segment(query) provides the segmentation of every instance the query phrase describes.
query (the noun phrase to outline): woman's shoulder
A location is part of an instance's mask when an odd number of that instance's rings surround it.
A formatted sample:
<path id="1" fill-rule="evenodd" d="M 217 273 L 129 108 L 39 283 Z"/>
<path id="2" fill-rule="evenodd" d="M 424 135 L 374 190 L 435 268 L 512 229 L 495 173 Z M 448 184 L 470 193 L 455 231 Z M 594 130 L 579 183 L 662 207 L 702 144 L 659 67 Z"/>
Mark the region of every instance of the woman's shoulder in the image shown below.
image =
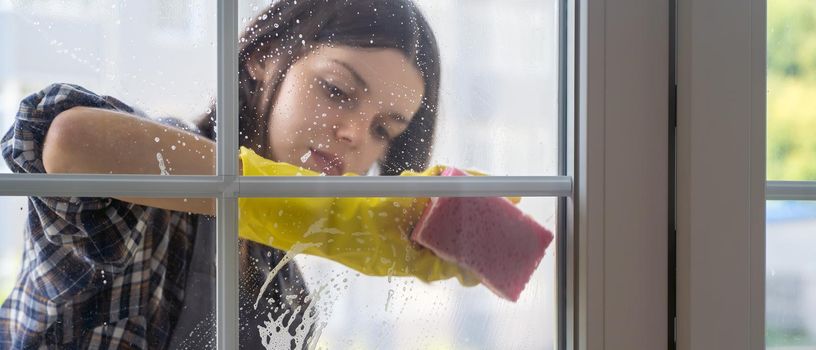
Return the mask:
<path id="1" fill-rule="evenodd" d="M 51 114 L 50 112 L 60 111 L 66 109 L 77 106 L 83 106 L 109 109 L 146 116 L 144 113 L 119 99 L 112 96 L 97 93 L 81 85 L 70 83 L 51 83 L 40 90 L 29 95 L 21 101 L 19 115 L 32 114 L 36 115 Z"/>
<path id="2" fill-rule="evenodd" d="M 166 125 L 197 133 L 198 128 L 192 123 L 177 117 L 168 115 L 158 116 L 151 116 L 143 109 L 133 104 L 127 103 L 117 97 L 96 92 L 81 85 L 70 83 L 51 83 L 42 89 L 29 95 L 21 102 L 19 115 L 34 114 L 42 115 L 42 112 L 57 111 L 79 106 L 103 108 L 123 112 L 140 117 L 153 120 Z"/>

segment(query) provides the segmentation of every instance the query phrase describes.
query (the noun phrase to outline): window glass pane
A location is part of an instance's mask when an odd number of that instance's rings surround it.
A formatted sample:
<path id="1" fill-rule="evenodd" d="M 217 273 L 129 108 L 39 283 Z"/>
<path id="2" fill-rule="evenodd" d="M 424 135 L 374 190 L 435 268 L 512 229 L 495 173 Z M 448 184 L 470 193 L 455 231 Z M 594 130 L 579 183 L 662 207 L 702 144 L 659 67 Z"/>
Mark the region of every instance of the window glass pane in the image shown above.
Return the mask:
<path id="1" fill-rule="evenodd" d="M 808 349 L 816 347 L 816 262 L 813 258 L 813 247 L 816 242 L 814 231 L 816 227 L 816 203 L 799 201 L 767 201 L 766 276 L 766 343 L 768 349 Z"/>
<path id="2" fill-rule="evenodd" d="M 19 132 L 9 135 L 20 139 L 33 137 L 40 145 L 44 136 L 55 130 L 63 131 L 65 144 L 54 141 L 60 156 L 67 157 L 72 147 L 81 147 L 81 154 L 95 156 L 72 158 L 60 167 L 54 166 L 52 172 L 179 174 L 209 174 L 208 162 L 214 162 L 208 149 L 204 148 L 206 137 L 195 140 L 179 139 L 167 125 L 191 129 L 195 124 L 208 119 L 207 114 L 213 108 L 216 91 L 216 2 L 212 0 L 103 1 L 95 0 L 70 1 L 58 0 L 0 1 L 0 136 L 15 126 Z M 145 117 L 165 125 L 151 128 L 130 124 L 104 113 L 104 120 L 92 119 L 87 112 L 81 115 L 86 124 L 70 123 L 76 128 L 50 128 L 28 135 L 31 124 L 54 126 L 51 122 L 61 110 L 79 106 L 97 107 Z M 39 98 L 28 101 L 34 103 L 45 100 L 44 112 L 36 115 L 32 123 L 14 122 L 23 99 L 37 93 L 59 98 Z M 19 169 L 1 161 L 0 172 L 44 172 L 43 168 L 24 165 Z M 72 84 L 87 89 L 54 88 L 55 83 Z M 100 96 L 109 96 L 119 100 L 120 104 Z M 182 164 L 181 157 L 195 165 Z"/>
<path id="3" fill-rule="evenodd" d="M 523 198 L 517 206 L 501 198 L 358 198 L 240 198 L 241 270 L 241 347 L 263 346 L 268 349 L 289 348 L 290 343 L 300 348 L 307 344 L 320 348 L 445 349 L 554 349 L 556 329 L 556 305 L 555 242 L 546 230 L 554 229 L 556 198 Z"/>
<path id="4" fill-rule="evenodd" d="M 812 133 L 816 128 L 816 34 L 816 3 L 806 0 L 769 0 L 768 5 L 768 13 L 767 62 L 768 66 L 767 87 L 768 91 L 767 98 L 768 121 L 767 126 L 767 175 L 769 180 L 816 180 L 816 138 L 812 137 Z"/>
<path id="5" fill-rule="evenodd" d="M 85 348 L 131 346 L 138 348 L 214 348 L 215 340 L 215 217 L 143 206 L 108 198 L 0 197 L 0 220 L 4 228 L 0 233 L 0 335 L 0 348 Z M 161 199 L 172 206 L 200 201 L 201 199 Z"/>
<path id="6" fill-rule="evenodd" d="M 421 170 L 431 164 L 446 164 L 481 170 L 492 175 L 557 175 L 558 90 L 557 0 L 492 2 L 455 0 L 418 0 L 415 7 L 410 1 L 278 1 L 243 0 L 240 4 L 242 30 L 240 61 L 240 143 L 268 159 L 298 165 L 330 176 L 349 172 L 374 175 L 397 174 L 406 169 Z"/>
<path id="7" fill-rule="evenodd" d="M 767 82 L 768 86 L 767 105 L 768 112 L 767 135 L 767 175 L 769 180 L 816 180 L 816 169 L 812 161 L 816 156 L 816 146 L 810 133 L 816 126 L 816 107 L 816 56 L 814 36 L 816 32 L 816 3 L 800 0 L 773 0 L 768 2 L 768 71 Z M 816 207 L 814 202 L 794 201 L 768 201 L 767 208 L 766 268 L 766 344 L 769 349 L 800 349 L 816 347 L 816 320 L 812 316 L 816 302 L 812 297 L 816 272 L 811 253 L 806 250 L 813 240 L 809 234 L 816 225 Z"/>

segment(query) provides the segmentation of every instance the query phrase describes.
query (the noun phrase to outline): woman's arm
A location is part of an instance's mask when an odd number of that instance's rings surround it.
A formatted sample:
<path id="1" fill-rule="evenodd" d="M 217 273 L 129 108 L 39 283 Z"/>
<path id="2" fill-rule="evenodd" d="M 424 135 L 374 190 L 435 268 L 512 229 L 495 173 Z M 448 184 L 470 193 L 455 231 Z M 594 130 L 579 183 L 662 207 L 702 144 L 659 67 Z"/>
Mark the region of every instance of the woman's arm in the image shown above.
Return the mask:
<path id="1" fill-rule="evenodd" d="M 43 148 L 43 165 L 47 173 L 122 174 L 161 174 L 162 165 L 170 175 L 213 175 L 215 171 L 215 142 L 192 133 L 120 112 L 102 109 L 83 107 L 75 107 L 62 112 L 56 117 L 48 130 Z M 123 201 L 166 209 L 210 215 L 215 215 L 215 203 L 213 199 L 193 198 L 154 198 L 116 197 Z M 163 166 L 157 158 L 157 154 L 161 154 Z"/>

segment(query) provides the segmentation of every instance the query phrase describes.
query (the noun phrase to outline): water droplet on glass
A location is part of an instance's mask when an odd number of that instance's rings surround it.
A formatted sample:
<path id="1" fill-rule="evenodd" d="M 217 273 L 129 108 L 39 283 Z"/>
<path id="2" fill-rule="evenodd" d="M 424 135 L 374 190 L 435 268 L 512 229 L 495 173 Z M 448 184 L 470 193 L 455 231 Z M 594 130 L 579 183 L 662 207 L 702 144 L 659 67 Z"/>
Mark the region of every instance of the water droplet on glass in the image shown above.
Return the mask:
<path id="1" fill-rule="evenodd" d="M 157 153 L 156 156 L 156 158 L 158 162 L 160 170 L 160 174 L 163 175 L 169 175 L 169 173 L 166 167 L 163 157 L 161 153 Z"/>
<path id="2" fill-rule="evenodd" d="M 310 150 L 305 153 L 305 154 L 300 157 L 301 162 L 304 163 L 309 159 L 312 153 L 312 151 Z"/>

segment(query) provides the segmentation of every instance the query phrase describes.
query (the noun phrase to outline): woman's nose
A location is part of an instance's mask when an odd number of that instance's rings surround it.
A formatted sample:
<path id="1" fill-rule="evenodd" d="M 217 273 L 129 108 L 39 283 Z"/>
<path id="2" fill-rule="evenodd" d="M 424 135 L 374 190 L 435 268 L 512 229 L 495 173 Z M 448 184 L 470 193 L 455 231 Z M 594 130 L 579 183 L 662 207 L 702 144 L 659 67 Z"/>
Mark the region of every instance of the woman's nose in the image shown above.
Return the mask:
<path id="1" fill-rule="evenodd" d="M 336 125 L 336 129 L 335 133 L 337 140 L 344 144 L 356 147 L 363 143 L 369 131 L 373 118 L 370 114 L 363 112 L 359 112 L 352 115 L 341 116 L 341 120 Z"/>
<path id="2" fill-rule="evenodd" d="M 336 134 L 337 135 L 337 139 L 342 143 L 346 144 L 353 145 L 355 141 L 357 138 L 356 134 L 354 132 L 350 132 L 348 127 L 338 127 Z"/>

